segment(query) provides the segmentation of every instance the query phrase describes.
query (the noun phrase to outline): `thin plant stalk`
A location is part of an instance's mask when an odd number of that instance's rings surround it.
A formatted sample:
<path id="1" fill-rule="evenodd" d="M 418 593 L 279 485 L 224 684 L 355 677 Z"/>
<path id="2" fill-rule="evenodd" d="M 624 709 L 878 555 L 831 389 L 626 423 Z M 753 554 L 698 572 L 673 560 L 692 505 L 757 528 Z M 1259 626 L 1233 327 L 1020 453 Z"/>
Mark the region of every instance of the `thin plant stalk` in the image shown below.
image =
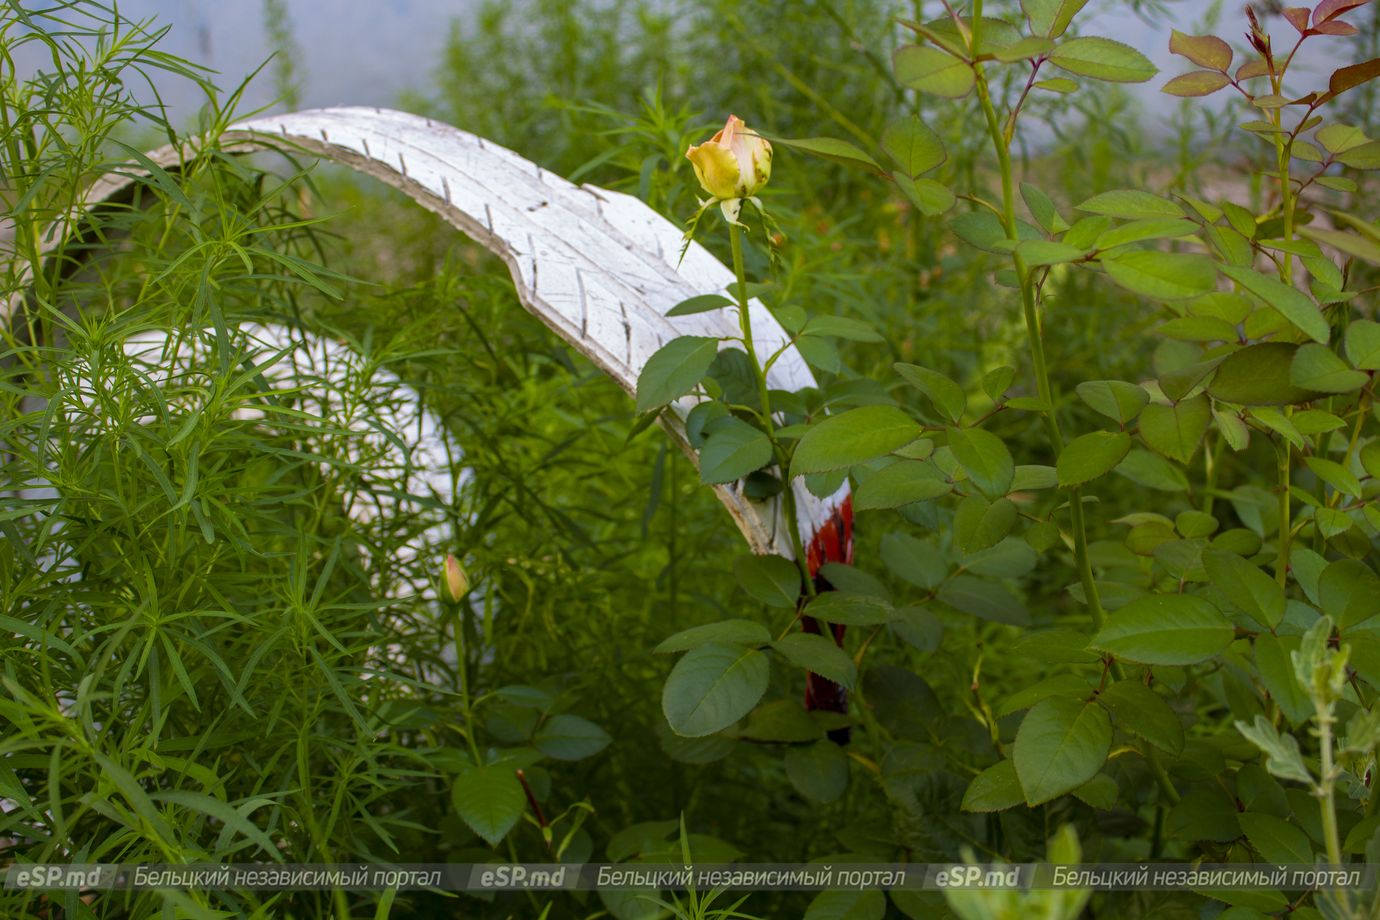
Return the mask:
<path id="1" fill-rule="evenodd" d="M 1043 416 L 1049 442 L 1056 456 L 1062 451 L 1064 443 L 1055 408 L 1055 397 L 1048 369 L 1033 280 L 1024 260 L 1017 252 L 1012 252 L 1012 259 L 1020 290 L 1025 326 L 1039 398 L 1044 406 Z M 1014 200 L 1014 183 L 1009 141 L 999 122 L 982 63 L 977 61 L 974 65 L 979 100 L 998 161 L 1002 186 L 1001 220 L 1009 239 L 1019 239 Z M 1090 563 L 1081 488 L 1071 487 L 1068 492 L 1075 561 L 1094 627 L 1100 629 L 1106 619 Z M 973 16 L 972 37 L 973 48 L 978 46 L 982 13 L 982 0 L 975 0 Z"/>
<path id="2" fill-rule="evenodd" d="M 1043 416 L 1050 445 L 1056 456 L 1062 452 L 1064 444 L 1055 409 L 1054 391 L 1049 374 L 1032 275 L 1019 253 L 1013 250 L 1012 259 L 1020 290 L 1025 325 L 1039 397 L 1044 405 Z M 982 62 L 974 62 L 978 96 L 998 160 L 1002 186 L 1002 204 L 1000 217 L 1009 239 L 1019 239 L 1015 212 L 1013 171 L 1010 153 L 1010 139 L 1014 131 L 1014 119 L 1004 131 L 996 114 Z M 1105 615 L 1091 567 L 1081 489 L 1072 486 L 1068 490 L 1075 561 L 1094 629 L 1101 629 L 1105 621 Z M 1180 795 L 1152 749 L 1147 746 L 1144 753 L 1158 786 L 1171 803 L 1178 803 Z M 982 17 L 982 0 L 975 0 L 972 22 L 972 48 L 978 47 Z M 1118 679 L 1124 678 L 1120 664 L 1112 661 L 1112 674 Z"/>
<path id="3" fill-rule="evenodd" d="M 1291 523 L 1291 481 L 1292 447 L 1286 439 L 1281 438 L 1278 478 L 1279 547 L 1275 570 L 1277 583 L 1283 588 L 1287 580 L 1292 536 Z M 1282 111 L 1274 108 L 1269 115 L 1276 129 L 1273 136 L 1276 153 L 1276 167 L 1281 199 L 1281 212 L 1284 220 L 1283 237 L 1287 245 L 1293 238 L 1295 199 L 1291 185 L 1289 166 L 1292 142 L 1286 141 L 1282 126 Z M 1279 263 L 1279 278 L 1285 285 L 1292 284 L 1292 255 L 1286 247 L 1281 253 L 1282 258 Z M 1281 92 L 1284 73 L 1292 56 L 1292 52 L 1280 73 L 1270 75 L 1273 93 L 1277 94 Z M 1292 415 L 1292 406 L 1284 408 L 1286 417 Z"/>
<path id="4" fill-rule="evenodd" d="M 760 398 L 762 420 L 783 478 L 782 505 L 794 555 L 807 596 L 812 598 L 815 593 L 799 532 L 797 507 L 793 488 L 789 481 L 789 457 L 775 434 L 772 407 L 765 369 L 758 359 L 753 338 L 741 235 L 741 226 L 735 221 L 729 224 L 730 242 L 736 281 L 734 292 L 738 307 L 739 327 Z"/>

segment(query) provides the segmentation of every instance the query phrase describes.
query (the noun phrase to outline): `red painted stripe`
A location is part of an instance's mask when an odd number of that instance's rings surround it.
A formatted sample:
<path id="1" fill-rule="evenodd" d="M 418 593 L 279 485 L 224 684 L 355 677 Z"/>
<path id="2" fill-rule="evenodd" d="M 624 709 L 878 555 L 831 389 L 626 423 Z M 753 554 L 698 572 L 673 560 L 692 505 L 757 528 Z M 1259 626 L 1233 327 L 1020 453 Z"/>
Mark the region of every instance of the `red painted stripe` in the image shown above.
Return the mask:
<path id="1" fill-rule="evenodd" d="M 850 495 L 813 536 L 806 551 L 807 566 L 817 591 L 832 590 L 832 585 L 818 573 L 825 564 L 838 563 L 849 565 L 853 564 L 853 511 Z M 817 674 L 809 673 L 804 701 L 806 709 L 847 714 L 847 692 L 845 688 Z M 822 634 L 822 624 L 813 618 L 801 616 L 802 627 L 806 633 Z M 834 623 L 830 631 L 836 643 L 842 647 L 846 627 Z M 830 733 L 834 740 L 844 744 L 848 739 L 848 729 Z"/>

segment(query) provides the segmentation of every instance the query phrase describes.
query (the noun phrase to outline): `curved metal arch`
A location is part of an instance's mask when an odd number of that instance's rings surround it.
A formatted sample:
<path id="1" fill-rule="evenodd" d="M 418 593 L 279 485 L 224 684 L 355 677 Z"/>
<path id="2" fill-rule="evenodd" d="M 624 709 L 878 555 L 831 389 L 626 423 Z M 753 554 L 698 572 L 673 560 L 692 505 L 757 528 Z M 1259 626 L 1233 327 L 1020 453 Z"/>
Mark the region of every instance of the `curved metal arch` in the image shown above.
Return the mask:
<path id="1" fill-rule="evenodd" d="M 589 185 L 577 186 L 504 148 L 443 123 L 388 109 L 339 107 L 252 119 L 234 124 L 220 137 L 220 147 L 235 152 L 270 150 L 311 154 L 349 167 L 398 189 L 504 260 L 523 305 L 631 394 L 645 362 L 661 346 L 678 335 L 735 336 L 739 331 L 733 315 L 723 309 L 676 318 L 664 315 L 675 305 L 698 294 L 723 291 L 733 280 L 732 272 L 703 247 L 693 241 L 680 264 L 681 230 L 633 196 Z M 748 499 L 740 482 L 713 487 L 754 551 L 794 556 L 779 498 L 763 502 Z M 772 388 L 792 391 L 816 385 L 813 374 L 771 313 L 755 298 L 750 305 L 755 347 L 763 355 L 788 346 L 767 375 Z M 831 534 L 834 542 L 852 543 L 848 484 L 824 500 L 795 483 L 801 542 L 815 551 L 820 534 Z M 79 206 L 85 214 L 134 184 L 133 175 L 110 175 L 92 184 Z M 697 398 L 686 396 L 661 415 L 660 424 L 693 460 L 698 460 L 685 435 L 684 420 Z M 171 146 L 148 153 L 148 159 L 162 169 L 180 166 L 188 156 L 187 149 Z M 0 304 L 0 321 L 8 322 L 22 304 L 23 292 Z"/>

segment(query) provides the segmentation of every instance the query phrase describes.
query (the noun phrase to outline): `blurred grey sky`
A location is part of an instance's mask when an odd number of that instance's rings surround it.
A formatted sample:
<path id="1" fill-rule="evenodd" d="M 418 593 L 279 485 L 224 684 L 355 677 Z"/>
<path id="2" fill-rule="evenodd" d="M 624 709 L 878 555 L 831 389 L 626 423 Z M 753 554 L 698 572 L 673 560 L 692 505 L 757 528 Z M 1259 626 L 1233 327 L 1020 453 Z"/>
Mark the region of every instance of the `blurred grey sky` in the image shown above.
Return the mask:
<path id="1" fill-rule="evenodd" d="M 480 5 L 480 0 L 285 0 L 299 59 L 296 64 L 304 108 L 339 104 L 392 105 L 403 90 L 425 91 L 431 82 L 454 19 L 467 20 Z M 133 20 L 155 18 L 158 24 L 173 27 L 161 47 L 220 72 L 215 82 L 228 91 L 272 54 L 262 0 L 123 0 L 120 11 Z M 244 108 L 256 108 L 274 101 L 275 86 L 267 70 L 251 83 Z M 188 87 L 171 87 L 171 103 L 181 112 L 199 101 Z"/>

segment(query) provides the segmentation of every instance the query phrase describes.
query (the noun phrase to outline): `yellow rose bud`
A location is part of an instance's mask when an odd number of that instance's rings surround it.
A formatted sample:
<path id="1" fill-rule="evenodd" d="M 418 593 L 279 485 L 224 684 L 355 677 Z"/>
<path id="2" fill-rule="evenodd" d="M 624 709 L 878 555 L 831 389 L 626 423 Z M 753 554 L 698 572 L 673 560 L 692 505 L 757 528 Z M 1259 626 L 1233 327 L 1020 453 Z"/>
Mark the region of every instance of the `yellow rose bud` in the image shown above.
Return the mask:
<path id="1" fill-rule="evenodd" d="M 722 201 L 727 200 L 751 198 L 767 183 L 771 172 L 772 148 L 767 140 L 748 130 L 741 119 L 730 115 L 724 127 L 705 143 L 690 147 L 686 153 L 703 188 L 714 198 Z"/>
<path id="2" fill-rule="evenodd" d="M 455 555 L 449 554 L 445 561 L 445 586 L 451 600 L 459 602 L 468 590 L 469 584 L 467 576 Z"/>

